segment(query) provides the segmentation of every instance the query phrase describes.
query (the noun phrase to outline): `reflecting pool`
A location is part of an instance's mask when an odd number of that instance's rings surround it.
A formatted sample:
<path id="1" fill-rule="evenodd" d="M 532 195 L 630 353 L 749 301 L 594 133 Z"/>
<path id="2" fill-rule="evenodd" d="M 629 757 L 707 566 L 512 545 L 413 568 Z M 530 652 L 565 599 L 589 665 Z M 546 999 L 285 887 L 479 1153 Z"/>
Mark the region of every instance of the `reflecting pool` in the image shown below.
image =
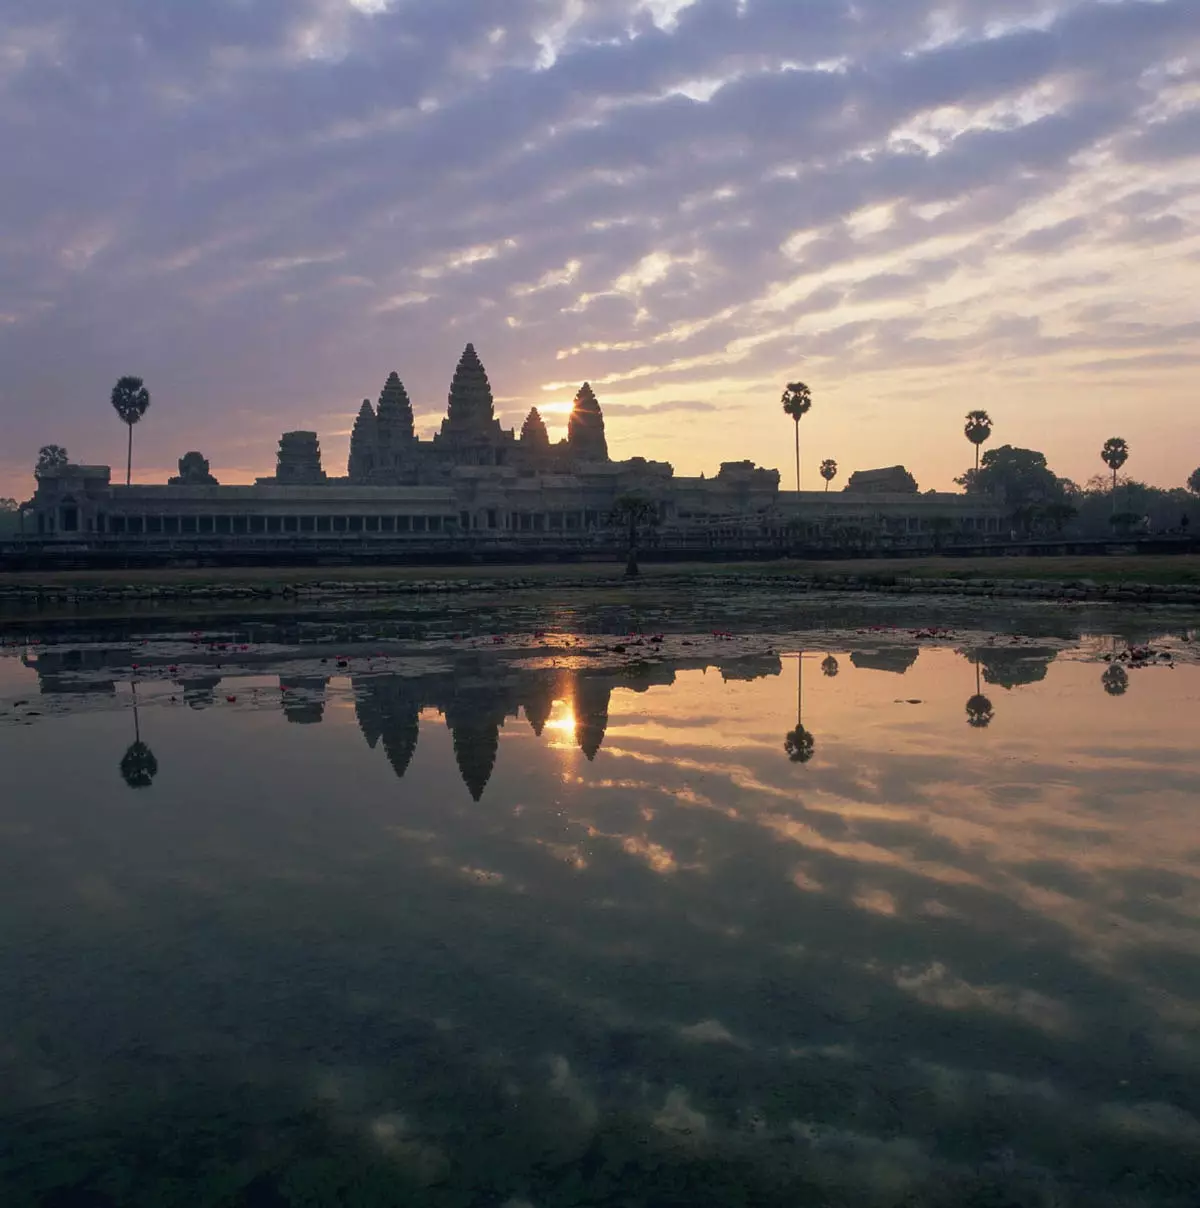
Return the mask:
<path id="1" fill-rule="evenodd" d="M 840 641 L 794 633 L 756 640 L 648 638 L 430 650 L 302 649 L 177 634 L 137 643 L 28 646 L 0 658 L 0 1201 L 5 1205 L 557 1205 L 1194 1206 L 1200 1185 L 1200 668 L 1181 639 L 1140 653 L 1108 641 L 961 640 L 935 633 Z"/>

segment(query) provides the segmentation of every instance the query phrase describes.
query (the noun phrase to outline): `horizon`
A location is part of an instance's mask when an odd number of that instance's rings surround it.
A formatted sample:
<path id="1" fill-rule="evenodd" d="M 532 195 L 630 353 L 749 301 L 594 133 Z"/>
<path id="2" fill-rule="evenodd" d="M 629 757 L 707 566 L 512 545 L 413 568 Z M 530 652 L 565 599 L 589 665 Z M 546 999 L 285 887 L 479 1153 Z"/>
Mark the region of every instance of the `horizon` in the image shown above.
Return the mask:
<path id="1" fill-rule="evenodd" d="M 855 470 L 905 464 L 923 489 L 952 490 L 975 456 L 961 429 L 968 410 L 986 408 L 995 424 L 990 443 L 1041 450 L 1055 473 L 1083 485 L 1099 472 L 1104 439 L 1128 440 L 1130 479 L 1181 488 L 1200 461 L 1200 412 L 1194 401 L 1200 322 L 1187 319 L 1200 286 L 1200 8 L 1186 0 L 865 0 L 798 6 L 794 0 L 438 0 L 306 0 L 162 8 L 150 0 L 16 0 L 0 18 L 4 158 L 21 166 L 0 198 L 7 285 L 0 298 L 0 404 L 5 417 L 0 496 L 29 497 L 38 447 L 61 443 L 77 462 L 123 466 L 126 434 L 107 397 L 122 374 L 144 377 L 153 405 L 134 433 L 133 481 L 164 483 L 185 451 L 200 450 L 223 484 L 272 474 L 280 432 L 316 430 L 328 473 L 343 474 L 353 416 L 395 369 L 408 390 L 422 440 L 436 430 L 462 345 L 474 343 L 487 370 L 502 426 L 517 429 L 533 405 L 559 440 L 576 390 L 589 380 L 604 412 L 612 457 L 670 461 L 679 475 L 714 474 L 722 461 L 754 460 L 792 487 L 792 425 L 778 401 L 787 381 L 807 382 L 814 406 L 800 424 L 804 490 L 820 490 L 819 461 L 836 459 L 839 489 Z"/>

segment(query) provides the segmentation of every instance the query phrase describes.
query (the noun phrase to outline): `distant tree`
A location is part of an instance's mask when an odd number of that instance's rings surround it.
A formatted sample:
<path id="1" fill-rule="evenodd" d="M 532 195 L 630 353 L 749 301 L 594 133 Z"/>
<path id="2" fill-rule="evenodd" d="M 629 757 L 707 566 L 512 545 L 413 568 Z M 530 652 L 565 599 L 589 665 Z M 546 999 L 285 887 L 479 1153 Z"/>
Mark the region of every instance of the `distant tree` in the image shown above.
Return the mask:
<path id="1" fill-rule="evenodd" d="M 1078 515 L 1079 507 L 1065 500 L 1051 503 L 1043 508 L 1043 514 L 1046 520 L 1053 528 L 1056 533 L 1061 533 L 1068 522 Z"/>
<path id="2" fill-rule="evenodd" d="M 1128 443 L 1122 438 L 1114 437 L 1106 440 L 1101 451 L 1101 460 L 1109 467 L 1112 477 L 1112 512 L 1116 512 L 1117 471 L 1128 461 L 1129 451 Z"/>
<path id="3" fill-rule="evenodd" d="M 1187 480 L 1187 489 L 1196 495 L 1200 495 L 1200 466 L 1193 471 Z"/>
<path id="4" fill-rule="evenodd" d="M 1136 511 L 1125 510 L 1118 512 L 1112 512 L 1109 519 L 1113 530 L 1119 535 L 1126 536 L 1134 532 L 1143 519 L 1143 515 Z"/>
<path id="5" fill-rule="evenodd" d="M 132 447 L 132 435 L 133 427 L 144 415 L 150 404 L 150 396 L 141 378 L 134 376 L 122 376 L 111 391 L 110 401 L 120 418 L 128 427 L 127 473 L 126 486 L 131 483 Z"/>
<path id="6" fill-rule="evenodd" d="M 67 450 L 63 446 L 51 444 L 40 448 L 34 474 L 39 475 L 64 468 L 69 462 Z"/>
<path id="7" fill-rule="evenodd" d="M 830 482 L 838 475 L 838 465 L 835 459 L 826 459 L 821 462 L 819 470 L 820 475 L 825 481 L 825 491 L 828 491 Z"/>
<path id="8" fill-rule="evenodd" d="M 1041 507 L 1062 501 L 1064 497 L 1064 485 L 1048 467 L 1045 455 L 1037 451 L 1006 445 L 983 452 L 979 470 L 971 469 L 955 481 L 970 494 L 992 494 L 1002 496 L 1006 501 L 1013 519 L 1020 523 L 1028 523 L 1033 514 L 1025 510 L 1034 505 Z"/>
<path id="9" fill-rule="evenodd" d="M 980 460 L 980 446 L 990 438 L 992 431 L 992 422 L 987 412 L 983 410 L 973 410 L 967 413 L 964 431 L 967 438 L 975 447 L 975 469 L 979 470 Z"/>
<path id="10" fill-rule="evenodd" d="M 1128 687 L 1128 673 L 1123 665 L 1114 662 L 1109 665 L 1102 674 L 1101 681 L 1105 692 L 1111 696 L 1119 696 L 1124 695 Z"/>
<path id="11" fill-rule="evenodd" d="M 810 388 L 802 382 L 787 383 L 781 399 L 783 411 L 794 420 L 795 434 L 796 487 L 798 493 L 801 484 L 800 464 L 799 420 L 811 409 L 812 403 Z"/>
<path id="12" fill-rule="evenodd" d="M 830 654 L 823 659 L 821 666 L 823 674 L 828 677 L 833 677 L 837 675 L 840 669 L 838 660 L 834 655 Z"/>
<path id="13" fill-rule="evenodd" d="M 639 574 L 638 555 L 639 536 L 642 530 L 657 523 L 659 512 L 657 505 L 643 496 L 632 492 L 618 497 L 615 501 L 612 517 L 613 523 L 627 527 L 628 555 L 625 573 L 629 578 Z"/>

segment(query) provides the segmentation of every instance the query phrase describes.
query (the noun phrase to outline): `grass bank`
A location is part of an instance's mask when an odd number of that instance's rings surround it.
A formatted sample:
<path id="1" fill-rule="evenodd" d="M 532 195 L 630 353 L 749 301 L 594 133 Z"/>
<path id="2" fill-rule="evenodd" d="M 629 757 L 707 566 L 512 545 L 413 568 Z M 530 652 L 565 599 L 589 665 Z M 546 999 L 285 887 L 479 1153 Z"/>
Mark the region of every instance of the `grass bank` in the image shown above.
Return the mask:
<path id="1" fill-rule="evenodd" d="M 923 579 L 1079 581 L 1106 584 L 1200 585 L 1200 556 L 1194 555 L 1086 557 L 1007 557 L 969 558 L 941 557 L 854 559 L 827 561 L 782 560 L 769 562 L 707 563 L 643 563 L 641 578 L 646 581 L 677 581 L 692 578 L 747 577 L 782 580 L 828 576 L 898 577 Z M 0 595 L 11 589 L 22 591 L 69 588 L 204 587 L 303 588 L 324 584 L 489 581 L 501 588 L 515 580 L 530 586 L 560 582 L 604 584 L 623 580 L 623 564 L 615 562 L 484 566 L 374 566 L 267 568 L 228 567 L 113 570 L 28 571 L 0 575 Z"/>

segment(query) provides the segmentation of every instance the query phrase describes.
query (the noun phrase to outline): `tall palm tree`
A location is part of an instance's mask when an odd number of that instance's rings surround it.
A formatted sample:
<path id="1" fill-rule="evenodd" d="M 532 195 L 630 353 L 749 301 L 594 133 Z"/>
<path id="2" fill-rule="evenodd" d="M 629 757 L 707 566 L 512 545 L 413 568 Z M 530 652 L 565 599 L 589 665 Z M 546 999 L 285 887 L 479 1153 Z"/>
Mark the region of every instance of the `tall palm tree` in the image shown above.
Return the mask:
<path id="1" fill-rule="evenodd" d="M 838 465 L 835 459 L 826 459 L 821 462 L 819 470 L 820 475 L 825 481 L 825 491 L 828 491 L 830 482 L 838 475 Z"/>
<path id="2" fill-rule="evenodd" d="M 110 399 L 112 405 L 121 419 L 128 427 L 128 441 L 126 486 L 130 485 L 131 479 L 132 445 L 132 435 L 133 425 L 140 421 L 150 404 L 150 396 L 141 378 L 134 376 L 122 376 L 113 388 Z"/>
<path id="3" fill-rule="evenodd" d="M 795 430 L 796 490 L 800 491 L 800 461 L 799 420 L 811 409 L 812 403 L 811 393 L 808 386 L 802 382 L 788 383 L 781 399 L 783 411 L 794 420 Z"/>
<path id="4" fill-rule="evenodd" d="M 798 684 L 797 723 L 795 728 L 787 733 L 783 745 L 790 761 L 794 763 L 806 763 L 813 757 L 815 744 L 814 737 L 802 724 L 802 670 L 803 652 L 798 652 L 797 659 Z"/>
<path id="5" fill-rule="evenodd" d="M 150 786 L 158 770 L 157 760 L 150 748 L 141 740 L 136 691 L 136 683 L 131 683 L 135 729 L 135 742 L 129 746 L 122 758 L 119 766 L 120 774 L 129 788 L 142 788 Z"/>
<path id="6" fill-rule="evenodd" d="M 981 691 L 979 658 L 977 653 L 975 657 L 976 683 L 976 693 L 968 699 L 966 706 L 967 722 L 973 728 L 986 728 L 993 719 L 994 711 L 992 703 Z"/>
<path id="7" fill-rule="evenodd" d="M 1125 464 L 1129 456 L 1129 446 L 1123 438 L 1115 437 L 1106 440 L 1101 451 L 1101 459 L 1111 471 L 1112 477 L 1112 512 L 1116 513 L 1116 499 L 1117 477 L 1118 470 Z"/>
<path id="8" fill-rule="evenodd" d="M 992 422 L 986 410 L 976 409 L 967 413 L 964 433 L 968 440 L 975 446 L 975 468 L 978 472 L 980 461 L 980 446 L 990 438 L 992 431 Z"/>

